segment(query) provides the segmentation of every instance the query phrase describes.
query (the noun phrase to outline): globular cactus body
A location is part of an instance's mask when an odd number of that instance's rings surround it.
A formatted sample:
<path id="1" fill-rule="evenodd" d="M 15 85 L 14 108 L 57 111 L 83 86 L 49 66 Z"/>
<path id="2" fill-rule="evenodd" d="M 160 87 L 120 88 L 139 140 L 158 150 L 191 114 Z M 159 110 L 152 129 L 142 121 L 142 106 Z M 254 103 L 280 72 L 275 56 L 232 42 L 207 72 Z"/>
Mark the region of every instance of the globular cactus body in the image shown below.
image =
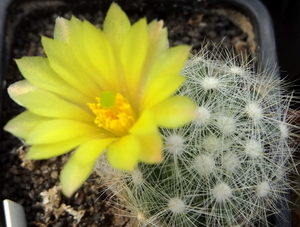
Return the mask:
<path id="1" fill-rule="evenodd" d="M 140 164 L 133 173 L 125 173 L 109 168 L 103 160 L 99 160 L 97 169 L 103 178 L 109 179 L 111 190 L 120 197 L 132 212 L 131 215 L 137 217 L 139 226 L 181 227 L 222 226 L 253 226 L 259 223 L 267 224 L 267 215 L 277 212 L 276 204 L 281 201 L 283 193 L 288 187 L 286 176 L 289 170 L 289 162 L 293 148 L 289 148 L 290 127 L 287 111 L 290 99 L 282 87 L 282 81 L 273 73 L 267 70 L 256 74 L 249 67 L 238 65 L 235 60 L 217 61 L 208 57 L 207 52 L 188 61 L 182 73 L 186 78 L 186 82 L 177 93 L 190 97 L 198 106 L 193 122 L 180 128 L 174 129 L 161 129 L 165 144 L 164 153 L 164 163 L 157 165 Z"/>

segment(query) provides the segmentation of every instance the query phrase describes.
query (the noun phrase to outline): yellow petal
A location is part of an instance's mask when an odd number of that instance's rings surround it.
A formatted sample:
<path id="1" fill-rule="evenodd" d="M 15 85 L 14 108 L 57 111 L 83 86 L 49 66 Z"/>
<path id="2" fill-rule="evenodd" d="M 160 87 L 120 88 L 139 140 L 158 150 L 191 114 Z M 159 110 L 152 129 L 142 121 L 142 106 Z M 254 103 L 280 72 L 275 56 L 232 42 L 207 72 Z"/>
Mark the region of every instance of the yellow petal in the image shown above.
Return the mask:
<path id="1" fill-rule="evenodd" d="M 107 48 L 108 42 L 98 28 L 97 28 L 86 21 L 83 22 L 73 16 L 72 17 L 69 23 L 70 27 L 69 33 L 69 46 L 72 52 L 74 58 L 78 65 L 77 65 L 84 73 L 84 77 L 90 78 L 90 80 L 94 82 L 100 90 L 106 89 L 111 90 L 112 86 L 107 80 L 107 78 L 112 79 L 111 75 L 115 75 L 108 71 L 109 76 L 102 72 L 106 72 L 108 67 L 110 70 L 111 61 L 109 53 L 107 53 Z M 100 46 L 100 50 L 96 49 Z M 114 70 L 117 67 L 113 66 Z M 94 46 L 96 42 L 98 45 Z M 99 50 L 101 54 L 99 57 Z M 101 64 L 98 63 L 101 62 Z"/>
<path id="2" fill-rule="evenodd" d="M 94 116 L 90 115 L 90 114 L 79 107 L 71 103 L 64 100 L 49 92 L 41 89 L 37 89 L 23 94 L 19 93 L 18 95 L 14 94 L 14 99 L 18 101 L 21 105 L 26 107 L 30 111 L 35 114 L 47 117 L 65 118 L 88 122 L 93 122 Z"/>
<path id="3" fill-rule="evenodd" d="M 83 23 L 83 42 L 84 50 L 86 53 L 87 58 L 96 70 L 97 74 L 94 75 L 94 80 L 107 90 L 109 90 L 115 93 L 120 90 L 119 83 L 119 79 L 118 77 L 120 73 L 121 67 L 117 62 L 117 61 L 112 48 L 106 37 L 102 31 L 85 20 Z"/>
<path id="4" fill-rule="evenodd" d="M 151 70 L 147 79 L 146 83 L 141 99 L 141 111 L 147 109 L 169 97 L 171 95 L 179 88 L 184 81 L 184 77 L 178 76 L 187 58 L 189 51 L 190 47 L 186 46 L 177 46 L 170 49 L 159 57 L 158 57 Z"/>
<path id="5" fill-rule="evenodd" d="M 69 22 L 69 43 L 72 49 L 75 48 L 76 48 L 76 53 L 74 50 L 74 54 L 79 55 L 81 55 L 83 52 L 84 54 L 84 48 L 82 48 L 83 40 L 82 42 L 83 36 L 83 21 L 80 20 L 74 16 L 72 16 Z"/>
<path id="6" fill-rule="evenodd" d="M 148 34 L 149 46 L 147 56 L 147 63 L 149 64 L 148 60 L 152 62 L 151 59 L 155 59 L 157 57 L 162 53 L 168 49 L 169 45 L 167 34 L 167 29 L 163 27 L 163 22 L 162 20 L 158 21 L 154 20 L 149 24 L 148 25 Z"/>
<path id="7" fill-rule="evenodd" d="M 66 43 L 70 42 L 69 41 L 69 30 L 70 28 L 69 21 L 61 17 L 57 17 L 55 21 L 54 36 L 53 34 L 54 39 L 62 41 Z"/>
<path id="8" fill-rule="evenodd" d="M 168 99 L 160 103 L 152 108 L 151 110 L 153 110 L 156 120 L 156 121 L 159 126 L 172 128 L 179 127 L 189 122 L 195 117 L 195 113 L 196 105 L 187 97 L 180 96 L 176 96 Z"/>
<path id="9" fill-rule="evenodd" d="M 48 59 L 40 57 L 24 57 L 21 59 L 16 60 L 17 65 L 23 76 L 31 83 L 40 88 L 46 89 L 67 99 L 77 104 L 85 104 L 81 107 L 86 107 L 86 103 L 88 103 L 90 99 L 86 96 L 76 90 L 58 76 L 51 68 L 49 64 Z"/>
<path id="10" fill-rule="evenodd" d="M 68 197 L 72 196 L 72 195 L 84 182 L 88 178 L 91 173 L 95 163 L 98 158 L 105 149 L 110 143 L 114 141 L 114 139 L 104 139 L 102 140 L 93 140 L 86 143 L 80 146 L 71 157 L 66 164 L 63 169 L 61 173 L 60 178 L 62 186 L 62 192 Z"/>
<path id="11" fill-rule="evenodd" d="M 86 68 L 84 68 L 92 65 L 90 64 L 89 63 L 85 50 L 83 36 L 83 22 L 77 18 L 73 16 L 72 16 L 69 22 L 69 46 L 73 52 L 74 58 L 76 58 L 79 64 L 83 65 L 83 67 L 86 71 Z"/>
<path id="12" fill-rule="evenodd" d="M 157 126 L 156 121 L 154 115 L 152 111 L 144 111 L 135 124 L 130 128 L 129 132 L 135 134 L 142 134 L 150 132 L 155 131 L 157 130 Z"/>
<path id="13" fill-rule="evenodd" d="M 141 19 L 133 25 L 129 31 L 124 38 L 121 48 L 120 53 L 120 57 L 121 61 L 124 71 L 127 84 L 131 97 L 135 97 L 139 88 L 139 83 L 143 75 L 144 66 L 148 48 L 148 39 L 147 24 L 145 19 Z"/>
<path id="14" fill-rule="evenodd" d="M 29 148 L 29 150 L 26 155 L 27 160 L 28 159 L 36 159 L 34 160 L 42 159 L 46 159 L 61 155 L 70 151 L 75 148 L 81 144 L 86 142 L 87 141 L 93 140 L 98 138 L 99 140 L 102 136 L 102 135 L 98 133 L 94 134 L 90 134 L 72 138 L 62 141 L 54 143 L 33 145 Z"/>
<path id="15" fill-rule="evenodd" d="M 30 132 L 35 129 L 38 125 L 48 120 L 49 120 L 49 118 L 37 115 L 34 114 L 28 111 L 25 111 L 17 116 L 11 120 L 4 126 L 4 130 L 5 130 L 20 138 L 26 139 Z"/>
<path id="16" fill-rule="evenodd" d="M 154 82 L 150 85 L 148 87 L 144 92 L 144 99 L 142 99 L 140 108 L 140 112 L 142 112 L 165 100 L 166 99 L 176 92 L 180 86 L 184 83 L 185 79 L 184 77 L 180 76 L 177 74 L 169 74 L 170 77 L 166 77 L 161 79 L 161 83 L 159 80 L 152 81 Z"/>
<path id="17" fill-rule="evenodd" d="M 13 99 L 18 105 L 23 106 L 23 105 L 19 99 L 19 97 L 25 95 L 34 91 L 38 90 L 39 88 L 37 87 L 25 80 L 21 80 L 21 81 L 16 82 L 8 87 L 8 93 L 11 99 Z"/>
<path id="18" fill-rule="evenodd" d="M 139 161 L 150 164 L 158 164 L 162 162 L 163 161 L 162 148 L 163 148 L 162 144 L 163 144 L 161 136 L 158 130 L 154 132 L 149 132 L 149 133 L 138 136 L 142 149 L 140 154 Z"/>
<path id="19" fill-rule="evenodd" d="M 133 171 L 138 162 L 141 150 L 141 147 L 139 141 L 135 136 L 131 135 L 128 135 L 121 138 L 117 141 L 109 146 L 107 155 L 109 163 L 114 167 L 122 170 L 129 171 Z"/>
<path id="20" fill-rule="evenodd" d="M 73 56 L 76 60 L 76 61 L 79 65 L 85 72 L 87 74 L 90 76 L 90 74 L 97 73 L 95 68 L 93 66 L 88 58 L 88 56 L 85 49 L 86 49 L 85 44 L 86 40 L 84 40 L 84 27 L 83 29 L 84 22 L 73 16 L 72 16 L 69 22 L 70 26 L 70 30 L 69 43 L 68 47 L 70 48 Z"/>
<path id="21" fill-rule="evenodd" d="M 157 80 L 161 79 L 161 75 L 165 75 L 162 77 L 171 77 L 169 76 L 173 74 L 177 74 L 179 75 L 186 61 L 189 54 L 190 47 L 185 45 L 179 45 L 181 46 L 176 46 L 169 49 L 163 53 L 157 58 L 155 63 L 152 68 L 152 71 L 151 71 L 147 82 L 151 83 L 152 80 Z"/>
<path id="22" fill-rule="evenodd" d="M 117 53 L 121 46 L 121 44 L 126 34 L 130 28 L 130 22 L 127 16 L 122 10 L 116 3 L 112 3 L 106 15 L 103 26 L 103 30 L 108 39 L 112 46 L 115 52 Z"/>
<path id="23" fill-rule="evenodd" d="M 77 90 L 82 93 L 91 98 L 93 98 L 97 96 L 100 89 L 98 85 L 87 73 L 81 66 L 81 63 L 77 61 L 76 56 L 69 45 L 63 42 L 56 40 L 50 39 L 42 36 L 42 43 L 46 54 L 50 63 L 51 68 L 64 80 Z"/>
<path id="24" fill-rule="evenodd" d="M 138 160 L 148 163 L 158 163 L 162 162 L 163 159 L 162 154 L 162 141 L 161 136 L 157 128 L 157 124 L 153 114 L 151 111 L 145 111 L 140 117 L 133 127 L 129 130 L 129 132 L 137 137 L 141 146 L 141 152 Z"/>
<path id="25" fill-rule="evenodd" d="M 76 121 L 72 120 L 64 119 L 56 119 L 54 120 L 50 120 L 43 123 L 39 125 L 29 134 L 27 138 L 26 143 L 30 145 L 33 144 L 47 144 L 54 143 L 80 136 L 98 133 L 103 133 L 103 136 L 110 134 L 100 128 L 96 127 L 95 124 L 91 124 L 91 125 Z"/>

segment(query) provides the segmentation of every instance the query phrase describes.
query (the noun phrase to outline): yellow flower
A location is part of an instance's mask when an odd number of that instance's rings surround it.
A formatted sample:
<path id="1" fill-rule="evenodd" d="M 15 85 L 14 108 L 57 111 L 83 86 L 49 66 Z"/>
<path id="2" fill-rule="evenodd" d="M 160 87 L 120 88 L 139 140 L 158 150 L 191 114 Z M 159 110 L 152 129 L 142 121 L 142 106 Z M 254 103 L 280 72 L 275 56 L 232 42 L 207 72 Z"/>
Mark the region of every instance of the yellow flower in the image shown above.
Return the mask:
<path id="1" fill-rule="evenodd" d="M 168 47 L 167 32 L 162 21 L 153 21 L 148 25 L 144 18 L 132 25 L 126 15 L 117 4 L 113 3 L 108 12 L 104 22 L 103 31 L 95 27 L 86 21 L 81 21 L 73 17 L 70 21 L 57 17 L 53 39 L 42 37 L 42 42 L 47 58 L 37 57 L 25 57 L 16 61 L 19 68 L 26 80 L 17 82 L 9 87 L 8 92 L 13 100 L 28 109 L 9 122 L 4 129 L 23 139 L 30 147 L 27 158 L 32 159 L 45 159 L 60 155 L 76 148 L 74 153 L 64 167 L 60 177 L 63 191 L 65 195 L 70 196 L 78 189 L 89 176 L 98 157 L 106 150 L 109 163 L 116 168 L 128 171 L 132 171 L 139 161 L 147 163 L 160 163 L 162 159 L 162 140 L 158 130 L 158 126 L 169 127 L 177 127 L 187 123 L 192 119 L 195 106 L 187 97 L 171 96 L 185 80 L 179 73 L 185 62 L 190 48 L 186 46 Z"/>

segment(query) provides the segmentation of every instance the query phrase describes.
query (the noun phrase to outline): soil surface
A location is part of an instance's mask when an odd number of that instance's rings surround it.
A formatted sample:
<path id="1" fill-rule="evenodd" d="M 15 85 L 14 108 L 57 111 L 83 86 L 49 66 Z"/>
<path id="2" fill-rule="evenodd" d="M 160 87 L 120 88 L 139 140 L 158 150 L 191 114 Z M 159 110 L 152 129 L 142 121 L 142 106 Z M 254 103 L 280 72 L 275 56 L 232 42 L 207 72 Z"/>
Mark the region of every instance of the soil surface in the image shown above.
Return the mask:
<path id="1" fill-rule="evenodd" d="M 0 160 L 2 185 L 1 194 L 3 199 L 10 199 L 20 204 L 24 207 L 28 224 L 28 227 L 70 227 L 74 226 L 83 227 L 113 227 L 129 226 L 129 218 L 117 215 L 117 208 L 111 205 L 114 201 L 104 187 L 100 177 L 93 174 L 76 193 L 72 198 L 66 198 L 60 193 L 59 174 L 69 155 L 65 155 L 47 160 L 35 161 L 25 161 L 23 158 L 27 148 L 19 139 L 2 130 L 1 135 L 1 153 Z M 192 5 L 168 4 L 159 3 L 148 4 L 142 1 L 126 1 L 126 6 L 121 0 L 120 5 L 134 23 L 140 18 L 146 16 L 149 22 L 154 19 L 163 19 L 168 30 L 170 45 L 186 44 L 191 45 L 194 53 L 209 42 L 219 43 L 223 46 L 236 52 L 242 52 L 244 56 L 249 56 L 251 52 L 255 52 L 256 47 L 251 25 L 246 17 L 238 13 L 215 6 L 214 8 Z M 45 56 L 40 41 L 41 36 L 52 37 L 55 19 L 58 15 L 69 19 L 73 15 L 81 19 L 85 19 L 101 28 L 108 7 L 111 2 L 99 3 L 92 1 L 88 5 L 79 1 L 75 4 L 65 5 L 58 1 L 45 1 L 41 2 L 22 1 L 17 5 L 12 6 L 8 14 L 6 41 L 6 70 L 3 80 L 4 93 L 2 102 L 1 121 L 1 128 L 9 120 L 24 110 L 10 99 L 6 92 L 7 87 L 14 82 L 23 79 L 13 60 L 26 56 Z"/>

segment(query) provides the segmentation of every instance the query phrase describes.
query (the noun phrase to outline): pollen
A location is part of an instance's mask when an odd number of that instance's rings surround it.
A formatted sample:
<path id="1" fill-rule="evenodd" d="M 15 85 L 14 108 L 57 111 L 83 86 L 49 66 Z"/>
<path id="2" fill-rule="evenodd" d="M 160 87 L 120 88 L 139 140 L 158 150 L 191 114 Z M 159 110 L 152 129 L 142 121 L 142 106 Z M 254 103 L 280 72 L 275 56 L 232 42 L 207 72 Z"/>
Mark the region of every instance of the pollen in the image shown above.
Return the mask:
<path id="1" fill-rule="evenodd" d="M 130 104 L 127 99 L 118 93 L 115 95 L 109 92 L 105 91 L 100 96 L 95 98 L 97 103 L 89 103 L 87 104 L 92 111 L 96 115 L 94 122 L 97 126 L 106 130 L 118 137 L 123 136 L 127 134 L 129 129 L 132 127 L 136 120 L 135 114 Z"/>

